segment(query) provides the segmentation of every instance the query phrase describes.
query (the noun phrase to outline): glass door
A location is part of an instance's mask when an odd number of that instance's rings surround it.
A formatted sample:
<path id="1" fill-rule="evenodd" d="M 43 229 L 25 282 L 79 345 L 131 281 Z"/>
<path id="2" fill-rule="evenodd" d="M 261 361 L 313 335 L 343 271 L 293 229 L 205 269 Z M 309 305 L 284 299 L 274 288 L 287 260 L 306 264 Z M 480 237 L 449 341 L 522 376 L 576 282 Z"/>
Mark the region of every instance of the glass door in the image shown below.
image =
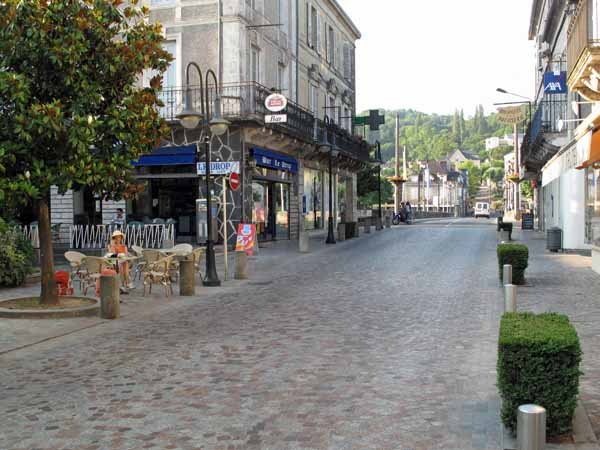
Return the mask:
<path id="1" fill-rule="evenodd" d="M 253 204 L 252 217 L 253 224 L 256 226 L 256 233 L 259 240 L 268 240 L 272 238 L 272 234 L 269 219 L 271 214 L 270 201 L 269 183 L 256 181 L 252 183 Z"/>
<path id="2" fill-rule="evenodd" d="M 272 185 L 273 187 L 273 193 L 275 217 L 275 237 L 278 239 L 289 239 L 289 185 L 284 183 L 276 183 Z"/>

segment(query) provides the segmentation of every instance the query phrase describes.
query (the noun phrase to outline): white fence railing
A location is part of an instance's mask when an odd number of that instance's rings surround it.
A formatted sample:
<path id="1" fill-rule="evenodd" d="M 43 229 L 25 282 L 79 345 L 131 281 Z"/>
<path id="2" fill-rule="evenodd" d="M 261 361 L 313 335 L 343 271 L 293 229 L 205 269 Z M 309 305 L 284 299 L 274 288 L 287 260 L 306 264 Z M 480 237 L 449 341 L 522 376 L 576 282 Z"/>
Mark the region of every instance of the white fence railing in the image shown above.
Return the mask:
<path id="1" fill-rule="evenodd" d="M 31 242 L 33 248 L 39 248 L 39 233 L 38 226 L 32 225 L 21 225 L 17 226 L 17 230 L 21 232 L 25 237 L 25 238 Z"/>
<path id="2" fill-rule="evenodd" d="M 175 230 L 173 224 L 146 224 L 142 226 L 132 225 L 128 225 L 124 228 L 117 225 L 74 225 L 70 226 L 70 247 L 81 249 L 99 249 L 106 248 L 110 241 L 112 233 L 117 229 L 121 229 L 125 235 L 124 243 L 129 247 L 136 245 L 146 248 L 162 248 L 166 245 L 173 245 L 175 237 Z"/>

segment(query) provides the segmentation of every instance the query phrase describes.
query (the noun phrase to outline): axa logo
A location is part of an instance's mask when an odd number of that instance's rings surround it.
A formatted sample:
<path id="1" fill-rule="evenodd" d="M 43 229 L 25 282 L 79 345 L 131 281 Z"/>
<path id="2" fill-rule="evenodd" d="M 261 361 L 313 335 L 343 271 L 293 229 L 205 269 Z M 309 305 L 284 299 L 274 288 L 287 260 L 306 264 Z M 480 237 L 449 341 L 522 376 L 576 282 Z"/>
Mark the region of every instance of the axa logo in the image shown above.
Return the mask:
<path id="1" fill-rule="evenodd" d="M 553 92 L 562 92 L 563 90 L 563 88 L 560 82 L 549 82 L 546 86 L 545 91 L 548 92 L 548 91 Z"/>

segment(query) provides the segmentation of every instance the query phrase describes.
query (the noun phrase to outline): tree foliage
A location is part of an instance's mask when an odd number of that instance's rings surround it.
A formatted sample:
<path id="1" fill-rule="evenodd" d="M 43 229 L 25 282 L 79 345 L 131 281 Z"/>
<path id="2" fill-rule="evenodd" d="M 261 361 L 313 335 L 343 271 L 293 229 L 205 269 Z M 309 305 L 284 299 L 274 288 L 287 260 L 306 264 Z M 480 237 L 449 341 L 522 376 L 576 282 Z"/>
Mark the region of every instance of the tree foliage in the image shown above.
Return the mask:
<path id="1" fill-rule="evenodd" d="M 483 159 L 488 157 L 485 147 L 485 139 L 494 136 L 501 136 L 512 133 L 511 127 L 497 122 L 495 114 L 485 115 L 483 106 L 479 105 L 476 109 L 474 116 L 467 119 L 459 109 L 452 115 L 427 114 L 413 110 L 385 111 L 385 124 L 381 127 L 379 140 L 382 144 L 382 155 L 385 162 L 394 158 L 394 142 L 395 114 L 399 113 L 400 129 L 400 146 L 407 145 L 408 156 L 410 160 L 432 160 L 444 158 L 454 150 L 458 148 L 471 151 L 477 154 Z"/>
<path id="2" fill-rule="evenodd" d="M 137 6 L 137 0 L 122 4 L 123 0 L 4 0 L 0 6 L 0 203 L 18 204 L 28 200 L 38 201 L 40 213 L 40 244 L 47 261 L 52 250 L 48 242 L 51 233 L 46 233 L 48 218 L 48 196 L 51 186 L 57 186 L 59 193 L 84 185 L 105 198 L 120 198 L 131 181 L 131 161 L 152 150 L 167 129 L 158 112 L 156 90 L 161 86 L 161 76 L 154 77 L 149 88 L 138 87 L 138 82 L 144 70 L 154 70 L 160 73 L 166 70 L 171 57 L 161 46 L 162 41 L 161 26 L 147 21 L 148 8 Z M 47 280 L 53 267 L 44 267 L 43 261 L 43 280 Z"/>

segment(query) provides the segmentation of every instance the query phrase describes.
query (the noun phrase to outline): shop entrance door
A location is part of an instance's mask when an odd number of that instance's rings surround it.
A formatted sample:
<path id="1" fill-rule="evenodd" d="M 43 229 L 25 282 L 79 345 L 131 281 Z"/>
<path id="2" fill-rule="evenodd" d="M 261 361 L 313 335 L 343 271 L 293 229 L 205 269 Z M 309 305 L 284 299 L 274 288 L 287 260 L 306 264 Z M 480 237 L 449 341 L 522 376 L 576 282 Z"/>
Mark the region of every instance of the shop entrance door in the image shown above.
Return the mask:
<path id="1" fill-rule="evenodd" d="M 281 183 L 260 180 L 253 182 L 252 186 L 253 202 L 253 223 L 255 224 L 257 236 L 260 241 L 267 241 L 279 239 L 289 239 L 289 185 L 285 183 Z"/>

